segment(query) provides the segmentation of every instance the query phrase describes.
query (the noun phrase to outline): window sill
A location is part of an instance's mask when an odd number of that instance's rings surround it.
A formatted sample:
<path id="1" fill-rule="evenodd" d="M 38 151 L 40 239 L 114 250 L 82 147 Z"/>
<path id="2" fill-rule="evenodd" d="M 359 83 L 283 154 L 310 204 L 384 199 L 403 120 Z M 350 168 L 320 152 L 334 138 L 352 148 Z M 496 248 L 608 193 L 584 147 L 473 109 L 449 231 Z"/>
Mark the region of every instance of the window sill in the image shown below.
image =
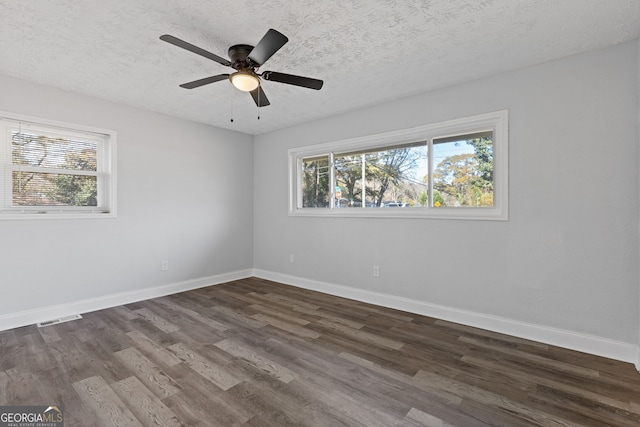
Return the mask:
<path id="1" fill-rule="evenodd" d="M 418 219 L 436 219 L 440 220 L 444 219 L 455 220 L 483 220 L 508 221 L 508 213 L 504 210 L 493 208 L 476 208 L 472 207 L 460 208 L 448 208 L 444 207 L 438 208 L 394 208 L 339 208 L 335 209 L 321 208 L 310 208 L 291 210 L 289 212 L 289 216 L 302 217 L 327 217 L 350 218 L 395 218 Z"/>
<path id="2" fill-rule="evenodd" d="M 0 213 L 0 221 L 5 220 L 29 220 L 40 219 L 44 220 L 67 219 L 113 219 L 117 217 L 116 212 L 42 212 L 38 213 L 34 212 L 15 212 L 5 211 Z"/>

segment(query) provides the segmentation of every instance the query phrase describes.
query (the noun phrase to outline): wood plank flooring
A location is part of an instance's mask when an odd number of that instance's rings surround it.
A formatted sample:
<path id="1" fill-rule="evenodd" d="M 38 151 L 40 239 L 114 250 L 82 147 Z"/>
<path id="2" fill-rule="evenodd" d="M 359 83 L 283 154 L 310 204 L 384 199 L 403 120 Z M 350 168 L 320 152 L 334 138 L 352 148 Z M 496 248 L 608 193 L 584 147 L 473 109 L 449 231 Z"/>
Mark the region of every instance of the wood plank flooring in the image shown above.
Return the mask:
<path id="1" fill-rule="evenodd" d="M 0 405 L 64 405 L 65 426 L 385 426 L 640 426 L 640 375 L 632 365 L 465 326 L 305 290 L 255 278 L 251 278 L 82 315 L 83 319 L 43 328 L 31 326 L 0 332 Z"/>

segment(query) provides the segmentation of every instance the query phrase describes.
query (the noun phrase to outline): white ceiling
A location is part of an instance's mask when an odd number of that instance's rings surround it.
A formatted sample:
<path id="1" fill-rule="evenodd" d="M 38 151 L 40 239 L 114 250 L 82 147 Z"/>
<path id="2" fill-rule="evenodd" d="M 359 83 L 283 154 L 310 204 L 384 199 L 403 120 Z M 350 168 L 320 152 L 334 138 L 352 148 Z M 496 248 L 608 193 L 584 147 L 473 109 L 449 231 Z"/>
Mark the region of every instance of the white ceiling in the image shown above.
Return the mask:
<path id="1" fill-rule="evenodd" d="M 246 133 L 257 134 L 517 68 L 638 38 L 640 31 L 640 0 L 193 0 L 0 0 L 0 73 Z M 255 45 L 270 27 L 287 35 L 290 41 L 260 69 L 320 78 L 326 85 L 318 91 L 266 81 L 262 85 L 272 104 L 259 110 L 248 94 L 237 91 L 226 80 L 191 90 L 179 88 L 179 84 L 232 70 L 200 56 L 158 40 L 161 34 L 170 34 L 226 58 L 228 46 L 242 43 Z"/>

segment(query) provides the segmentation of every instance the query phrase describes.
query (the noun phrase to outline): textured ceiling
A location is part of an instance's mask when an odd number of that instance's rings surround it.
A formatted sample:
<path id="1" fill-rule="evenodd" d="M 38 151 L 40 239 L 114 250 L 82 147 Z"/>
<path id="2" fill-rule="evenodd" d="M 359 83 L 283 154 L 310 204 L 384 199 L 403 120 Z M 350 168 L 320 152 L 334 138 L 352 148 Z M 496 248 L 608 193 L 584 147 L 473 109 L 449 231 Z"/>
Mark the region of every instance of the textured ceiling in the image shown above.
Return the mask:
<path id="1" fill-rule="evenodd" d="M 0 0 L 0 73 L 246 133 L 257 134 L 462 82 L 637 38 L 640 31 L 640 0 L 214 0 Z M 272 104 L 259 110 L 248 94 L 237 91 L 226 80 L 189 91 L 177 85 L 216 74 L 228 73 L 231 69 L 159 40 L 160 34 L 170 34 L 224 57 L 230 45 L 243 43 L 255 45 L 270 27 L 287 35 L 290 41 L 260 69 L 324 79 L 324 89 L 317 91 L 266 81 L 262 85 Z"/>

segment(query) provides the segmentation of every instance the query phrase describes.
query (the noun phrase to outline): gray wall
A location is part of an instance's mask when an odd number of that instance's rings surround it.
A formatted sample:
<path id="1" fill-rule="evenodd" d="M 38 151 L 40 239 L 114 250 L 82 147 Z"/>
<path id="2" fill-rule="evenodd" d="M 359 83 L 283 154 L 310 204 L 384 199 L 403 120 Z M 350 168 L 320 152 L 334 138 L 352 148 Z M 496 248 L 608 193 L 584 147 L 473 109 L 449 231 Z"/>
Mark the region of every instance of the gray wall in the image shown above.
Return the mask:
<path id="1" fill-rule="evenodd" d="M 117 131 L 117 187 L 118 217 L 114 219 L 0 221 L 0 317 L 17 312 L 168 285 L 240 270 L 252 268 L 253 137 L 231 132 L 7 77 L 0 76 L 0 110 Z M 169 260 L 169 270 L 161 273 L 160 266 L 163 259 Z"/>
<path id="2" fill-rule="evenodd" d="M 638 48 L 635 42 L 511 72 L 255 137 L 254 195 L 254 267 L 262 271 L 417 300 L 447 307 L 634 344 L 638 342 L 639 273 L 638 198 L 637 57 Z M 287 148 L 302 146 L 418 126 L 508 108 L 510 125 L 509 155 L 510 217 L 509 222 L 408 219 L 301 218 L 287 216 L 288 185 Z M 380 265 L 381 278 L 372 278 L 372 265 Z M 295 254 L 295 263 L 289 263 L 289 254 Z"/>

